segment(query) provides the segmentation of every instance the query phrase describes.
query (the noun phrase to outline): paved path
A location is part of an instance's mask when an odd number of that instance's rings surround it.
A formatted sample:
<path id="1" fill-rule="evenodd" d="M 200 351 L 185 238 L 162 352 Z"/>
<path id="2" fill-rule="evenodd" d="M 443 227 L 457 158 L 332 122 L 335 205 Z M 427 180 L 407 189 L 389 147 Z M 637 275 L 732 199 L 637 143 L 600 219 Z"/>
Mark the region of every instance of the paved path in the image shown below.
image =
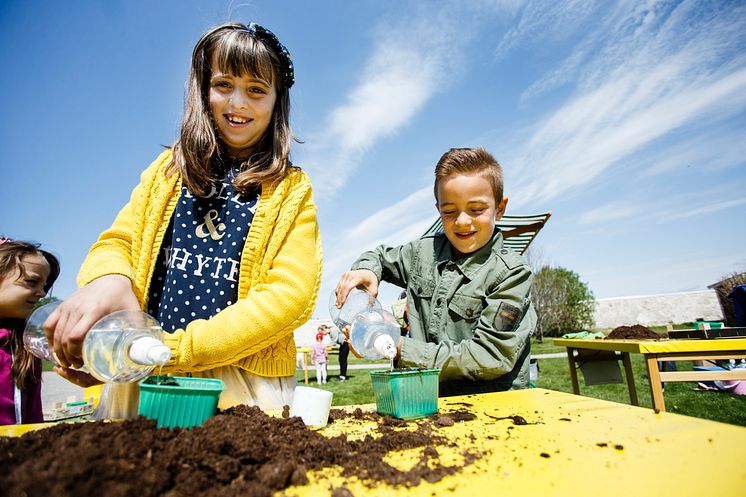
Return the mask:
<path id="1" fill-rule="evenodd" d="M 75 401 L 82 401 L 84 389 L 66 380 L 53 372 L 42 372 L 42 405 L 46 407 L 57 402 L 67 403 L 68 398 L 75 397 Z"/>

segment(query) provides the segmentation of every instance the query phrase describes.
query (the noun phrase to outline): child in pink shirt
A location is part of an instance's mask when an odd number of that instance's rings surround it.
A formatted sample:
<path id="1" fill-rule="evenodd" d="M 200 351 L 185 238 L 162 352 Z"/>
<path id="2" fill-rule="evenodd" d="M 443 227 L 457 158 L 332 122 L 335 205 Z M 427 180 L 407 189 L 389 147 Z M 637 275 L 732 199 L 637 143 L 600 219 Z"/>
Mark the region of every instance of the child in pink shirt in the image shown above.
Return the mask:
<path id="1" fill-rule="evenodd" d="M 43 422 L 41 391 L 42 365 L 40 360 L 35 358 L 23 347 L 23 333 L 26 320 L 33 310 L 36 303 L 46 295 L 59 273 L 59 263 L 56 257 L 50 253 L 42 250 L 35 244 L 0 237 L 0 425 L 31 423 Z"/>
<path id="2" fill-rule="evenodd" d="M 324 336 L 323 332 L 318 332 L 316 336 L 316 342 L 312 347 L 312 358 L 316 368 L 316 372 L 317 382 L 321 384 L 327 384 L 327 369 L 328 353 L 326 345 L 322 343 Z"/>

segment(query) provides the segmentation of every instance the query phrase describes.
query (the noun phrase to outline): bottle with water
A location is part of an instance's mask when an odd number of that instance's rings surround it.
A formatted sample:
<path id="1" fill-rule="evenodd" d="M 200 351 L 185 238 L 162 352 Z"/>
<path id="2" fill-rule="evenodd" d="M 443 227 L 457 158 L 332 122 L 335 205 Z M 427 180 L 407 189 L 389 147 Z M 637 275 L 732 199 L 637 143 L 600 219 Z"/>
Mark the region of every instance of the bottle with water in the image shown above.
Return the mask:
<path id="1" fill-rule="evenodd" d="M 83 370 L 103 382 L 127 383 L 137 381 L 150 374 L 157 366 L 165 364 L 171 358 L 171 350 L 162 342 L 163 332 L 159 324 L 152 316 L 140 311 L 117 311 L 106 316 L 95 323 L 87 334 L 83 344 Z M 29 318 L 24 333 L 24 347 L 35 356 L 59 364 L 41 327 L 51 313 L 61 302 L 57 301 L 38 308 Z"/>
<path id="2" fill-rule="evenodd" d="M 365 311 L 372 310 L 382 310 L 382 306 L 378 300 L 366 291 L 354 288 L 349 293 L 342 307 L 337 309 L 336 304 L 336 293 L 333 291 L 330 296 L 329 307 L 330 318 L 341 331 L 346 326 L 351 325 L 356 315 Z"/>
<path id="3" fill-rule="evenodd" d="M 354 317 L 350 329 L 350 343 L 360 356 L 370 360 L 387 359 L 393 360 L 397 353 L 396 344 L 401 336 L 400 328 L 394 316 L 390 313 L 382 309 L 371 309 L 359 313 Z"/>

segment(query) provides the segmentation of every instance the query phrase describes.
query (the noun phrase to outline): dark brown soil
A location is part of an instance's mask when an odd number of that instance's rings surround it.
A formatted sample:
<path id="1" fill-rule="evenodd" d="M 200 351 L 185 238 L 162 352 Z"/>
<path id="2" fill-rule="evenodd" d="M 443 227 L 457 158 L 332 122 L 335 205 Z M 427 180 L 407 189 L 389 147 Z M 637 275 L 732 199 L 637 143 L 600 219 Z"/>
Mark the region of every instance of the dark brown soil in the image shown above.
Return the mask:
<path id="1" fill-rule="evenodd" d="M 277 418 L 266 415 L 258 408 L 241 406 L 216 415 L 192 430 L 156 428 L 154 421 L 143 418 L 113 423 L 98 422 L 57 425 L 47 429 L 30 432 L 22 437 L 0 437 L 0 493 L 10 496 L 98 496 L 179 497 L 202 496 L 268 496 L 289 486 L 303 484 L 308 481 L 307 471 L 337 466 L 343 477 L 356 477 L 371 488 L 382 481 L 395 486 L 414 486 L 423 481 L 434 482 L 461 470 L 463 466 L 440 463 L 437 446 L 448 446 L 461 451 L 466 466 L 482 455 L 476 452 L 460 449 L 440 432 L 449 422 L 435 423 L 439 418 L 407 422 L 357 410 L 351 414 L 333 408 L 330 417 L 331 422 L 349 417 L 356 420 L 368 420 L 378 422 L 376 433 L 358 441 L 347 439 L 346 435 L 327 437 L 304 426 L 300 418 Z M 381 460 L 391 451 L 422 448 L 419 461 L 408 471 L 400 471 Z M 460 410 L 439 417 L 462 421 L 470 418 Z M 352 495 L 346 488 L 341 487 L 332 491 L 337 496 Z M 403 424 L 409 425 L 407 430 L 396 430 Z"/>
<path id="2" fill-rule="evenodd" d="M 627 326 L 622 326 L 615 328 L 607 335 L 606 339 L 660 339 L 662 337 L 648 328 L 638 324 L 639 325 Z"/>

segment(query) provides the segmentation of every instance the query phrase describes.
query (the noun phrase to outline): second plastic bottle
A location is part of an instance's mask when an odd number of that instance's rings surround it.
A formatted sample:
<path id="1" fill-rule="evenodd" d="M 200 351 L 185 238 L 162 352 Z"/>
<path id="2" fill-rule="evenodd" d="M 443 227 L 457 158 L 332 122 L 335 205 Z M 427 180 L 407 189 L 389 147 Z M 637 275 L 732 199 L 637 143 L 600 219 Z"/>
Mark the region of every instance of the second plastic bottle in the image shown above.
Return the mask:
<path id="1" fill-rule="evenodd" d="M 375 309 L 361 312 L 354 317 L 350 329 L 350 343 L 360 356 L 370 360 L 387 359 L 393 359 L 396 355 L 396 343 L 401 338 L 400 328 L 393 315 L 382 309 Z"/>

